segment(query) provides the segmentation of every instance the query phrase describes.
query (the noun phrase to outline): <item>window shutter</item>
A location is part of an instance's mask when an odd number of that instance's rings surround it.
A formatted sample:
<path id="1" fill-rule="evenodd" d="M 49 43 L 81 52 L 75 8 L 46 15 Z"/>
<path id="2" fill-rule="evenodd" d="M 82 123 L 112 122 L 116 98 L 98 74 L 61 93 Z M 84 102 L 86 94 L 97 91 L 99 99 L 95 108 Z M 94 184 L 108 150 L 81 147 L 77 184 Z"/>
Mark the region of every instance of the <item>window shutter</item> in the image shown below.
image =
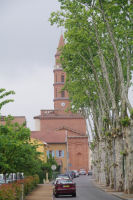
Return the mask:
<path id="1" fill-rule="evenodd" d="M 64 150 L 62 150 L 62 157 L 64 157 Z"/>
<path id="2" fill-rule="evenodd" d="M 55 156 L 54 149 L 52 152 L 52 157 L 54 157 Z"/>
<path id="3" fill-rule="evenodd" d="M 47 151 L 47 156 L 49 159 L 49 151 Z"/>
<path id="4" fill-rule="evenodd" d="M 59 152 L 60 151 L 56 150 L 56 157 L 59 157 Z"/>

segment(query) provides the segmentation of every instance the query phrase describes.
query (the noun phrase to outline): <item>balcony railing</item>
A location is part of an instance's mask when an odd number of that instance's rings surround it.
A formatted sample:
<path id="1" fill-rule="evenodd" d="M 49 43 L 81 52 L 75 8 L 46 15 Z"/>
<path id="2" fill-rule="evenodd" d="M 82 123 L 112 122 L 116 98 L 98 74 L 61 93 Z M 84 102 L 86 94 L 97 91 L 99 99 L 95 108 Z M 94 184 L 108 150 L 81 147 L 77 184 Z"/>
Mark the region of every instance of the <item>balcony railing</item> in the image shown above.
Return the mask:
<path id="1" fill-rule="evenodd" d="M 54 114 L 55 114 L 55 110 L 41 110 L 41 115 Z"/>

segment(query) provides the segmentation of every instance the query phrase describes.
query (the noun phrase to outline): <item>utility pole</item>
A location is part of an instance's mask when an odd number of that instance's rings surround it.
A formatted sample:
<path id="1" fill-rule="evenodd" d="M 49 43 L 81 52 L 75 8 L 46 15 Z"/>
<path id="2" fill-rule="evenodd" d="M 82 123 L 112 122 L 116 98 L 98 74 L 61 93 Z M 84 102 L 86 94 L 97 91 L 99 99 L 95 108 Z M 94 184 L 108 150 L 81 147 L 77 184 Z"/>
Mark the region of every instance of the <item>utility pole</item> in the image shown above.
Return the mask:
<path id="1" fill-rule="evenodd" d="M 67 171 L 69 171 L 69 159 L 68 146 L 68 133 L 66 129 L 66 155 L 67 153 L 66 157 L 67 169 Z"/>

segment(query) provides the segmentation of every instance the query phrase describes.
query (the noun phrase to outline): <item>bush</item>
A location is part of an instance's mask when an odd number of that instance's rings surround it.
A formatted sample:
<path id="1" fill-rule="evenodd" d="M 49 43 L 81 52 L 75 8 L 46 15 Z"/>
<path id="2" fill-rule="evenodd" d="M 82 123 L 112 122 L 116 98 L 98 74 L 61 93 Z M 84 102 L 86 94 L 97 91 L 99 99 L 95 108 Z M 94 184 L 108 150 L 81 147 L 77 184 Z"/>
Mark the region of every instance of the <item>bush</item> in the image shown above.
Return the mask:
<path id="1" fill-rule="evenodd" d="M 0 200 L 19 200 L 21 196 L 22 192 L 22 183 L 24 186 L 24 195 L 26 195 L 30 192 L 36 187 L 39 182 L 39 177 L 36 175 L 32 176 L 31 176 L 24 178 L 26 179 L 15 181 L 17 182 L 12 183 L 4 184 L 0 186 Z"/>
<path id="2" fill-rule="evenodd" d="M 21 185 L 16 183 L 17 184 L 13 184 L 9 183 L 11 184 L 4 184 L 0 186 L 0 200 L 10 200 L 8 199 L 13 200 L 19 200 L 21 195 Z"/>

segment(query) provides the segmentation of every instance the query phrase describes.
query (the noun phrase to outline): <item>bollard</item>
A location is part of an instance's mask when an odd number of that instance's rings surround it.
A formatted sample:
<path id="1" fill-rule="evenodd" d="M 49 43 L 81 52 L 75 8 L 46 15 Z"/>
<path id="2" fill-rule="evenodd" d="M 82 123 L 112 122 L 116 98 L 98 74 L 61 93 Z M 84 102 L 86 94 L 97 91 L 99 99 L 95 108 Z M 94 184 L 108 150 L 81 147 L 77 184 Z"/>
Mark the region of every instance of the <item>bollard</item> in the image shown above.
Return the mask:
<path id="1" fill-rule="evenodd" d="M 21 186 L 22 190 L 21 200 L 24 200 L 24 184 L 23 183 L 21 184 L 22 188 Z"/>
<path id="2" fill-rule="evenodd" d="M 46 183 L 49 183 L 48 174 L 47 172 L 46 175 Z"/>

